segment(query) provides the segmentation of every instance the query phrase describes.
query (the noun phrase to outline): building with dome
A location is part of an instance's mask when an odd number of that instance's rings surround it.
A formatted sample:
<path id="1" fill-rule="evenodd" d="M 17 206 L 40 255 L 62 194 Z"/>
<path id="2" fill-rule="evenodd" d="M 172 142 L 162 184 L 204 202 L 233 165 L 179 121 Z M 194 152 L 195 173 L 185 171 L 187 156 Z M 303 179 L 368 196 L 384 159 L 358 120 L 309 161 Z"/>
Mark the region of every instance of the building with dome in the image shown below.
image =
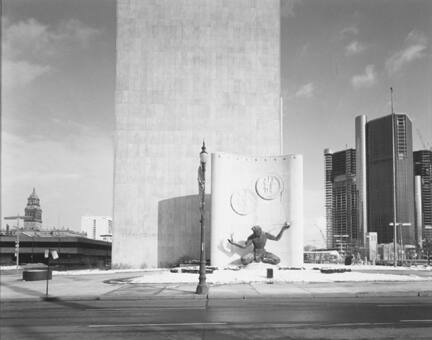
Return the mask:
<path id="1" fill-rule="evenodd" d="M 42 226 L 42 210 L 40 207 L 40 200 L 36 192 L 34 187 L 32 192 L 28 198 L 27 206 L 25 207 L 24 226 L 24 230 L 40 230 Z"/>

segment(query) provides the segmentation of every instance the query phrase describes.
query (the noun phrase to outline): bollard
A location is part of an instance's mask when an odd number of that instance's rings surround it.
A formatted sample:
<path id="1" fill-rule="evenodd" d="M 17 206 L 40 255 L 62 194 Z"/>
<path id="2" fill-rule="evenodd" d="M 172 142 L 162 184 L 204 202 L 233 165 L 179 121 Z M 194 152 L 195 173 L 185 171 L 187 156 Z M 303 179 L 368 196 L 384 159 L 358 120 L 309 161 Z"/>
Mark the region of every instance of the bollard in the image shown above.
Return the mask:
<path id="1" fill-rule="evenodd" d="M 267 268 L 267 278 L 271 279 L 272 277 L 273 279 L 273 268 Z"/>

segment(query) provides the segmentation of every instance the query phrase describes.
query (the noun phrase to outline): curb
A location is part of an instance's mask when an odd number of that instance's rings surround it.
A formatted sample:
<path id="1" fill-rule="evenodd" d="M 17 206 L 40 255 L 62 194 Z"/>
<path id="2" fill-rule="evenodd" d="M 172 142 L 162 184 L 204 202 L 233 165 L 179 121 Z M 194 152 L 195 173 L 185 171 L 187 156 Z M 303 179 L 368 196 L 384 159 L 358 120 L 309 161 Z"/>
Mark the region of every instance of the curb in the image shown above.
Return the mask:
<path id="1" fill-rule="evenodd" d="M 79 296 L 65 296 L 61 297 L 55 296 L 43 296 L 28 298 L 30 297 L 16 298 L 2 298 L 0 303 L 11 302 L 28 302 L 43 301 L 47 302 L 68 301 L 113 301 L 120 300 L 124 301 L 131 300 L 202 300 L 222 300 L 226 299 L 245 300 L 259 300 L 268 299 L 272 300 L 289 299 L 334 298 L 359 298 L 384 297 L 432 297 L 432 290 L 430 291 L 395 291 L 383 293 L 384 292 L 362 292 L 348 293 L 344 292 L 318 293 L 309 292 L 311 293 L 287 294 L 278 294 L 242 295 L 241 293 L 225 294 L 213 294 L 210 292 L 206 295 L 198 295 L 194 293 L 183 295 L 150 295 L 144 296 L 140 295 L 120 296 L 101 296 L 97 295 Z"/>

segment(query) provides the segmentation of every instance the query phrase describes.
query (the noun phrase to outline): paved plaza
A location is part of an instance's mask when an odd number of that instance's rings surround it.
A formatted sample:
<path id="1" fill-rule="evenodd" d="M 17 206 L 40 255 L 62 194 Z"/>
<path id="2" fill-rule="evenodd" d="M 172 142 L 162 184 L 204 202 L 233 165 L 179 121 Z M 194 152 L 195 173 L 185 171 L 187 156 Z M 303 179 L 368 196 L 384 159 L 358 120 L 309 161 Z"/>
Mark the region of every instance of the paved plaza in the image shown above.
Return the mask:
<path id="1" fill-rule="evenodd" d="M 344 273 L 324 274 L 317 270 L 310 273 L 306 270 L 275 270 L 273 279 L 266 279 L 266 273 L 262 267 L 262 275 L 257 275 L 255 270 L 248 273 L 250 280 L 245 279 L 245 270 L 237 271 L 226 271 L 218 277 L 225 275 L 236 278 L 243 276 L 243 280 L 215 280 L 212 274 L 207 275 L 209 287 L 208 296 L 201 296 L 194 294 L 198 281 L 198 274 L 175 274 L 165 270 L 121 271 L 84 271 L 54 272 L 53 279 L 49 281 L 49 296 L 61 299 L 115 299 L 119 298 L 148 299 L 171 298 L 191 298 L 195 299 L 206 298 L 218 298 L 305 297 L 332 296 L 340 297 L 383 296 L 432 296 L 432 270 L 428 269 L 390 268 L 392 267 L 375 268 L 358 266 L 353 268 L 351 272 Z M 2 272 L 0 296 L 2 301 L 38 299 L 44 298 L 46 290 L 46 281 L 22 281 L 22 271 L 8 270 Z M 303 274 L 304 280 L 279 280 L 282 273 L 287 277 L 298 277 Z M 361 281 L 362 276 L 366 279 Z"/>

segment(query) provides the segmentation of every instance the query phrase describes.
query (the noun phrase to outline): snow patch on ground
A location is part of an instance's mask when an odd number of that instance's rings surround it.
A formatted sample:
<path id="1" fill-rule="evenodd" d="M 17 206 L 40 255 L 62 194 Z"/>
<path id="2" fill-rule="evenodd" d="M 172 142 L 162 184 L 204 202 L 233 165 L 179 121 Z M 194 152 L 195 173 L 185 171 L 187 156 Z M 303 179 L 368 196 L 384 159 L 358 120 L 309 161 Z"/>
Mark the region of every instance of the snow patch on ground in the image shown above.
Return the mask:
<path id="1" fill-rule="evenodd" d="M 216 270 L 211 274 L 206 274 L 207 282 L 213 284 L 229 284 L 272 281 L 273 282 L 318 282 L 363 281 L 416 281 L 427 280 L 427 278 L 421 277 L 414 275 L 398 275 L 378 273 L 362 273 L 353 271 L 349 272 L 328 274 L 322 273 L 314 267 L 299 269 L 280 270 L 274 266 L 270 266 L 261 264 L 252 264 L 245 268 L 238 270 Z M 164 271 L 146 272 L 142 276 L 131 279 L 128 283 L 190 283 L 197 282 L 198 274 L 180 273 L 172 273 L 167 270 Z M 267 279 L 267 268 L 273 268 L 273 278 Z M 350 268 L 343 266 L 321 266 L 328 268 Z"/>
<path id="2" fill-rule="evenodd" d="M 286 269 L 261 263 L 252 263 L 244 268 L 232 267 L 228 269 L 222 269 L 216 270 L 211 274 L 206 274 L 207 282 L 213 284 L 229 284 L 272 281 L 273 282 L 332 282 L 345 281 L 349 282 L 362 281 L 409 281 L 432 280 L 432 276 L 429 278 L 422 277 L 412 274 L 413 271 L 432 271 L 432 266 L 402 267 L 363 265 L 356 265 L 346 266 L 342 264 L 304 264 L 303 268 L 290 269 Z M 113 269 L 109 270 L 93 269 L 61 271 L 53 271 L 54 276 L 104 275 L 116 273 L 136 273 L 138 276 L 128 282 L 133 283 L 193 283 L 198 281 L 198 274 L 184 273 L 171 273 L 169 269 L 163 268 L 155 268 L 153 269 Z M 336 269 L 345 268 L 351 272 L 326 274 L 320 272 L 320 268 L 331 268 Z M 267 279 L 267 268 L 273 268 L 273 279 Z M 1 266 L 0 270 L 11 270 L 16 269 L 16 266 Z M 409 270 L 412 272 L 405 275 L 400 273 Z M 366 273 L 357 271 L 366 270 L 371 272 Z M 395 270 L 395 274 L 390 273 Z"/>
<path id="3" fill-rule="evenodd" d="M 53 275 L 58 276 L 67 276 L 94 275 L 104 275 L 116 273 L 134 273 L 141 272 L 139 273 L 146 272 L 156 272 L 167 271 L 167 269 L 153 268 L 155 269 L 114 269 L 110 270 L 94 269 L 75 270 L 63 271 L 53 271 Z"/>

